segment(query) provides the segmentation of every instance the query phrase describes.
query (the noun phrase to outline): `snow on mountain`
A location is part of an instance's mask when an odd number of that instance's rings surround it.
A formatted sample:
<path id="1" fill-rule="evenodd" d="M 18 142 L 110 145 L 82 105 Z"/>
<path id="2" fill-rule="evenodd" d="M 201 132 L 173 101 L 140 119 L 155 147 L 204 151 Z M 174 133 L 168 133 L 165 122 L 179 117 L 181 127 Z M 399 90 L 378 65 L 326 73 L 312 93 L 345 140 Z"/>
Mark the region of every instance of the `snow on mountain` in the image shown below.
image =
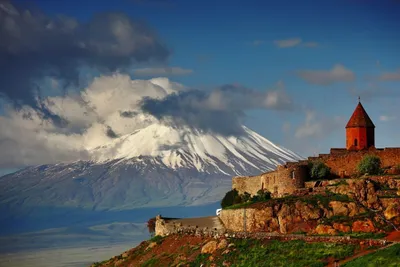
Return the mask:
<path id="1" fill-rule="evenodd" d="M 188 90 L 183 86 L 163 78 L 147 80 L 131 80 L 129 76 L 116 74 L 109 77 L 96 78 L 88 88 L 80 93 L 85 105 L 71 97 L 54 97 L 48 99 L 48 108 L 55 114 L 67 119 L 69 129 L 59 129 L 54 125 L 43 126 L 40 119 L 24 120 L 21 114 L 17 113 L 9 117 L 17 117 L 26 125 L 33 128 L 16 128 L 9 133 L 18 133 L 22 132 L 32 134 L 22 139 L 24 146 L 14 148 L 18 156 L 33 165 L 47 161 L 56 164 L 51 164 L 29 167 L 15 173 L 0 178 L 0 208 L 31 207 L 54 207 L 81 208 L 95 210 L 111 209 L 116 210 L 150 207 L 205 204 L 220 201 L 225 193 L 230 189 L 232 176 L 243 175 L 255 175 L 273 169 L 279 164 L 300 159 L 298 155 L 284 148 L 278 146 L 244 126 L 233 136 L 219 134 L 215 131 L 200 129 L 177 116 L 169 115 L 158 117 L 144 109 L 140 101 L 147 98 L 162 100 Z M 213 115 L 214 109 L 229 115 L 231 110 L 219 110 L 225 105 L 216 98 L 222 91 L 216 91 L 212 96 L 196 99 L 196 107 L 208 106 L 207 118 Z M 31 145 L 27 140 L 38 140 L 43 143 Z M 185 112 L 181 99 L 171 99 L 182 104 L 181 112 Z M 196 116 L 203 109 L 199 108 L 191 115 Z"/>
<path id="2" fill-rule="evenodd" d="M 222 173 L 229 175 L 233 174 L 242 175 L 254 173 L 246 168 L 251 167 L 261 172 L 271 170 L 278 164 L 299 159 L 300 157 L 294 153 L 284 148 L 279 147 L 253 131 L 243 126 L 244 135 L 236 137 L 233 136 L 229 137 L 207 133 L 203 133 L 196 129 L 192 129 L 188 127 L 173 127 L 158 123 L 154 123 L 150 125 L 134 132 L 123 136 L 114 140 L 110 143 L 92 150 L 93 159 L 100 162 L 106 162 L 110 160 L 119 159 L 124 160 L 143 156 L 147 156 L 161 159 L 162 163 L 166 166 L 172 169 L 187 168 L 194 168 L 200 172 L 204 172 L 210 168 L 216 169 Z M 232 171 L 226 172 L 222 169 L 229 169 Z"/>
<path id="3" fill-rule="evenodd" d="M 173 126 L 154 121 L 143 123 L 143 127 L 130 134 L 121 136 L 102 146 L 89 150 L 93 160 L 45 165 L 27 168 L 13 174 L 0 178 L 0 188 L 4 188 L 0 197 L 0 203 L 10 206 L 42 206 L 75 207 L 97 210 L 111 209 L 116 210 L 148 207 L 209 204 L 220 200 L 231 187 L 231 177 L 238 175 L 254 175 L 273 169 L 279 164 L 300 159 L 298 155 L 284 148 L 278 146 L 243 125 L 243 135 L 230 137 L 202 132 L 194 128 Z"/>
<path id="4" fill-rule="evenodd" d="M 290 151 L 275 145 L 247 128 L 244 128 L 246 134 L 240 137 L 226 137 L 208 134 L 202 134 L 195 130 L 183 130 L 160 125 L 151 125 L 129 135 L 123 136 L 104 146 L 93 151 L 94 161 L 83 161 L 45 165 L 27 168 L 13 174 L 0 178 L 0 187 L 3 188 L 0 198 L 0 203 L 9 207 L 27 208 L 41 206 L 76 207 L 94 210 L 116 210 L 146 207 L 207 204 L 219 201 L 230 188 L 232 175 L 252 175 L 275 168 L 276 164 L 298 159 L 297 155 Z"/>

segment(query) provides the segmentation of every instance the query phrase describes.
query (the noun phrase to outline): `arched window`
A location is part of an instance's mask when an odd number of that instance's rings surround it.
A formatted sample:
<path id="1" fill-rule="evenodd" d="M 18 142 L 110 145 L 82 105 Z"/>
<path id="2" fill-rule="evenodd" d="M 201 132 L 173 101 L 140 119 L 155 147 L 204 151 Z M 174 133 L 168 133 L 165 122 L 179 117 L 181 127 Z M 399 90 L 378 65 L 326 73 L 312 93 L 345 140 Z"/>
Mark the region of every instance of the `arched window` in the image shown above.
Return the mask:
<path id="1" fill-rule="evenodd" d="M 354 139 L 354 146 L 358 146 L 358 140 L 356 139 Z"/>

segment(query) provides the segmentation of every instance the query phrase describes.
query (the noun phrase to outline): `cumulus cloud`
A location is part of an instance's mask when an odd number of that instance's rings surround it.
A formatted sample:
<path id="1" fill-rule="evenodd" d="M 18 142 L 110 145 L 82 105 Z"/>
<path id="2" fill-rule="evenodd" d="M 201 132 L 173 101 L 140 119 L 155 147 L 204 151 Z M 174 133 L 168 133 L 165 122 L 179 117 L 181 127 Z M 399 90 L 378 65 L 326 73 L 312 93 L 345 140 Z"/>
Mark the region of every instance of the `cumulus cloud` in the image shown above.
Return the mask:
<path id="1" fill-rule="evenodd" d="M 305 119 L 303 123 L 296 128 L 295 135 L 296 139 L 313 138 L 313 139 L 318 138 L 325 137 L 331 133 L 335 130 L 343 127 L 345 120 L 341 117 L 334 117 L 332 118 L 320 115 L 313 111 L 308 110 L 305 114 Z"/>
<path id="2" fill-rule="evenodd" d="M 307 82 L 311 84 L 324 85 L 328 85 L 339 82 L 350 82 L 355 80 L 355 74 L 350 70 L 346 68 L 340 64 L 335 64 L 331 70 L 301 70 L 297 72 L 298 76 Z"/>
<path id="3" fill-rule="evenodd" d="M 319 46 L 320 45 L 316 42 L 302 42 L 304 41 L 300 38 L 290 38 L 292 39 L 275 40 L 274 43 L 277 47 L 282 48 L 287 48 L 299 46 L 309 47 L 311 48 Z"/>
<path id="4" fill-rule="evenodd" d="M 203 91 L 190 89 L 178 83 L 173 82 L 166 78 L 155 78 L 148 80 L 133 80 L 127 75 L 116 73 L 112 75 L 104 75 L 96 78 L 85 88 L 80 92 L 72 91 L 60 96 L 49 96 L 40 100 L 40 105 L 47 109 L 53 114 L 68 122 L 61 127 L 52 120 L 44 120 L 30 105 L 23 105 L 20 109 L 16 109 L 10 104 L 6 105 L 4 109 L 5 114 L 0 115 L 0 168 L 11 168 L 29 165 L 48 164 L 63 161 L 70 161 L 91 159 L 96 148 L 112 143 L 118 138 L 157 123 L 171 124 L 175 127 L 195 127 L 200 131 L 204 131 L 227 135 L 236 135 L 241 134 L 241 125 L 245 110 L 256 109 L 290 110 L 292 106 L 292 101 L 286 93 L 283 83 L 279 83 L 269 90 L 259 91 L 236 85 L 228 85 L 209 91 Z"/>
<path id="5" fill-rule="evenodd" d="M 383 81 L 400 81 L 400 69 L 394 72 L 385 72 L 381 74 L 378 78 L 378 80 Z"/>
<path id="6" fill-rule="evenodd" d="M 145 98 L 141 103 L 141 107 L 143 111 L 152 115 L 159 119 L 175 123 L 179 125 L 183 124 L 206 131 L 214 132 L 225 135 L 236 135 L 242 133 L 241 125 L 245 110 L 258 109 L 288 110 L 292 109 L 292 101 L 285 91 L 283 83 L 279 82 L 276 87 L 270 90 L 262 91 L 253 90 L 239 85 L 226 85 L 209 92 L 193 90 L 170 95 L 162 99 Z"/>
<path id="7" fill-rule="evenodd" d="M 133 70 L 133 74 L 137 76 L 170 76 L 187 75 L 193 73 L 193 70 L 189 69 L 185 69 L 180 67 L 160 67 L 156 68 L 142 68 Z"/>
<path id="8" fill-rule="evenodd" d="M 48 76 L 65 84 L 77 83 L 81 77 L 81 70 L 84 66 L 93 68 L 104 73 L 127 69 L 134 62 L 165 61 L 169 55 L 169 51 L 154 32 L 143 23 L 134 20 L 122 13 L 107 13 L 97 14 L 87 22 L 83 23 L 74 18 L 63 16 L 49 17 L 42 13 L 19 9 L 15 8 L 9 1 L 2 1 L 0 5 L 0 71 L 2 75 L 0 87 L 0 97 L 6 98 L 11 101 L 17 106 L 28 105 L 37 110 L 42 116 L 47 115 L 54 119 L 53 114 L 42 105 L 40 99 L 44 94 L 40 81 L 43 77 Z"/>
<path id="9" fill-rule="evenodd" d="M 69 93 L 63 96 L 53 96 L 42 99 L 41 104 L 52 113 L 69 122 L 62 128 L 51 120 L 43 120 L 32 106 L 24 105 L 19 109 L 15 109 L 10 105 L 5 105 L 5 114 L 0 117 L 0 164 L 0 168 L 10 168 L 31 165 L 89 159 L 91 150 L 110 142 L 115 138 L 145 127 L 157 121 L 154 117 L 142 113 L 139 104 L 144 97 L 163 98 L 169 94 L 178 92 L 186 89 L 182 85 L 172 82 L 165 78 L 159 78 L 148 80 L 131 80 L 129 76 L 120 74 L 98 77 L 86 88 L 78 93 Z"/>

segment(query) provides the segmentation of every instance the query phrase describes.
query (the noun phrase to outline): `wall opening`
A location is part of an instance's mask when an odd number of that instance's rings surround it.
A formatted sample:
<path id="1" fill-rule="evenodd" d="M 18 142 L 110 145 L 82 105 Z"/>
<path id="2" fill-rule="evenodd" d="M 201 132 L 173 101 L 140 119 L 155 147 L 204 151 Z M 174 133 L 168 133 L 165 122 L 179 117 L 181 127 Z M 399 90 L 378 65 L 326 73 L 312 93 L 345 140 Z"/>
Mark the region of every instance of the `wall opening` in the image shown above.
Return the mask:
<path id="1" fill-rule="evenodd" d="M 354 139 L 354 146 L 358 146 L 358 140 L 356 139 Z"/>
<path id="2" fill-rule="evenodd" d="M 292 171 L 291 175 L 292 173 L 292 179 L 295 179 L 295 171 Z"/>

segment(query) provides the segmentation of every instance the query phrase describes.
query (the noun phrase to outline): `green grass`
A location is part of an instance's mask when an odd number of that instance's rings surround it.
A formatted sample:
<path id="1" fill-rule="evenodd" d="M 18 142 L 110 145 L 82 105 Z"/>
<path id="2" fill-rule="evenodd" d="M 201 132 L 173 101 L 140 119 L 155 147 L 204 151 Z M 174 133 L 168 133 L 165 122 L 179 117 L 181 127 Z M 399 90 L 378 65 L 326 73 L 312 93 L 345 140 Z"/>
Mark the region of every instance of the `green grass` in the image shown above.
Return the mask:
<path id="1" fill-rule="evenodd" d="M 386 233 L 365 233 L 359 232 L 361 233 L 349 233 L 348 235 L 353 238 L 366 239 L 380 239 L 385 237 L 386 235 Z"/>
<path id="2" fill-rule="evenodd" d="M 236 251 L 221 256 L 214 262 L 217 266 L 221 266 L 224 261 L 232 263 L 232 267 L 262 266 L 285 267 L 301 267 L 309 266 L 316 267 L 325 265 L 328 258 L 343 259 L 352 255 L 357 247 L 356 245 L 327 243 L 308 243 L 298 240 L 285 242 L 277 241 L 270 241 L 268 244 L 261 241 L 252 239 L 233 239 L 229 241 L 235 243 Z M 191 266 L 198 266 L 202 263 L 209 267 L 208 256 L 202 255 L 198 256 Z"/>
<path id="3" fill-rule="evenodd" d="M 257 202 L 249 201 L 248 202 L 236 204 L 223 208 L 224 210 L 235 209 L 243 208 L 251 205 Z"/>
<path id="4" fill-rule="evenodd" d="M 383 249 L 367 255 L 361 257 L 351 261 L 341 266 L 344 267 L 357 267 L 361 266 L 366 267 L 377 267 L 375 266 L 384 267 L 395 267 L 400 266 L 400 244 L 396 244 L 388 248 Z"/>
<path id="5" fill-rule="evenodd" d="M 291 195 L 279 198 L 275 198 L 264 201 L 250 201 L 243 203 L 241 203 L 223 208 L 227 210 L 230 209 L 238 209 L 250 206 L 256 203 L 267 203 L 272 206 L 276 204 L 291 204 L 297 201 L 301 201 L 314 206 L 318 208 L 321 203 L 326 209 L 333 209 L 329 206 L 329 202 L 331 201 L 352 202 L 352 199 L 347 196 L 348 195 L 338 194 L 334 193 L 327 190 L 324 194 L 317 194 L 309 196 L 293 196 Z"/>
<path id="6" fill-rule="evenodd" d="M 157 258 L 153 258 L 155 257 L 151 258 L 142 264 L 141 263 L 141 267 L 149 267 L 158 266 L 159 264 L 158 265 L 159 259 Z"/>
<path id="7" fill-rule="evenodd" d="M 164 237 L 158 235 L 153 237 L 148 241 L 152 242 L 156 242 L 157 244 L 161 244 L 164 239 Z"/>

